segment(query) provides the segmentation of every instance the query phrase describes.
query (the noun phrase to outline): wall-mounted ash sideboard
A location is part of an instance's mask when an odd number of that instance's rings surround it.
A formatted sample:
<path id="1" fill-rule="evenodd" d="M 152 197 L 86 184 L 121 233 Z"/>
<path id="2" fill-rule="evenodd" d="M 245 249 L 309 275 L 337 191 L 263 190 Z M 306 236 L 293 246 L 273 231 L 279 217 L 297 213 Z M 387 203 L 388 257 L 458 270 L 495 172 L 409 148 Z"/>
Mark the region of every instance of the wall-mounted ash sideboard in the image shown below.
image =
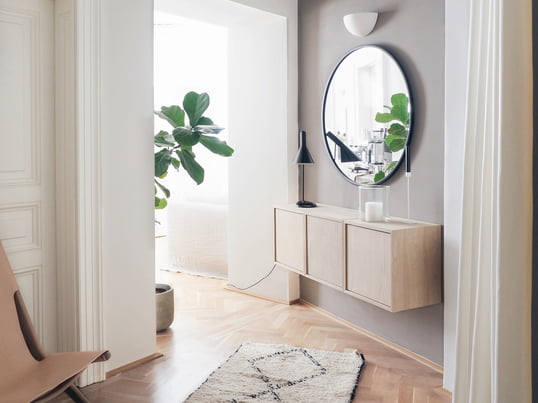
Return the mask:
<path id="1" fill-rule="evenodd" d="M 274 207 L 274 240 L 275 262 L 287 269 L 389 311 L 396 312 L 441 303 L 442 245 L 442 225 L 392 218 L 386 222 L 366 222 L 359 219 L 357 210 L 325 205 L 307 209 L 291 205 L 279 205 Z"/>

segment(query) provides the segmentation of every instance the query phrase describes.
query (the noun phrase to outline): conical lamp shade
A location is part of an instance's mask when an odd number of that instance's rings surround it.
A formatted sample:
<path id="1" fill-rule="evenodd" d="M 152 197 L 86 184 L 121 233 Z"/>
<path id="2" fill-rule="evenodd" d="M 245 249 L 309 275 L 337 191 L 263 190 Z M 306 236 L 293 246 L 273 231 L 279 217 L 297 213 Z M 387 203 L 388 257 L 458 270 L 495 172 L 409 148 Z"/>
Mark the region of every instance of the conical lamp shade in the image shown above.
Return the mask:
<path id="1" fill-rule="evenodd" d="M 349 162 L 360 161 L 359 157 L 350 149 L 335 135 L 332 132 L 328 131 L 325 135 L 333 141 L 334 141 L 337 146 L 339 147 L 340 151 L 340 161 L 344 163 L 345 162 Z"/>
<path id="2" fill-rule="evenodd" d="M 315 162 L 314 161 L 310 153 L 307 148 L 306 143 L 306 132 L 301 130 L 300 135 L 299 148 L 296 156 L 294 162 L 298 164 L 312 164 Z"/>
<path id="3" fill-rule="evenodd" d="M 342 147 L 340 149 L 340 159 L 342 163 L 347 162 L 353 162 L 360 161 L 360 158 L 352 151 L 346 146 L 344 147 L 346 148 Z"/>

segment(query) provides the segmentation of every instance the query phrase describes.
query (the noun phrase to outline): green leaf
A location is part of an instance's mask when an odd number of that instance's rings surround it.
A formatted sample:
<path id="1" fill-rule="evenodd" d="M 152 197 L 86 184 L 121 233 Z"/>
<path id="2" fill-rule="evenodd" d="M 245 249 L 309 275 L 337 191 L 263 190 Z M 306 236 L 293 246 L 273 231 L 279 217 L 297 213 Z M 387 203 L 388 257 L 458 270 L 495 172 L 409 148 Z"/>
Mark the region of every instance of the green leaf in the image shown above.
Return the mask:
<path id="1" fill-rule="evenodd" d="M 168 121 L 174 128 L 176 127 L 185 126 L 185 112 L 180 107 L 176 105 L 169 106 L 171 107 L 162 106 L 160 111 L 155 112 L 156 115 Z"/>
<path id="2" fill-rule="evenodd" d="M 391 96 L 391 102 L 393 106 L 404 106 L 407 110 L 407 108 L 409 104 L 409 99 L 406 94 L 402 93 L 398 93 Z"/>
<path id="3" fill-rule="evenodd" d="M 395 105 L 391 110 L 391 115 L 393 116 L 394 120 L 398 120 L 402 122 L 405 125 L 407 125 L 409 120 L 409 115 L 407 106 L 401 105 Z"/>
<path id="4" fill-rule="evenodd" d="M 171 162 L 171 158 L 172 152 L 167 149 L 163 149 L 156 153 L 154 157 L 155 169 L 155 176 L 160 177 L 167 173 L 168 168 Z"/>
<path id="5" fill-rule="evenodd" d="M 392 123 L 388 131 L 388 133 L 394 135 L 403 137 L 407 137 L 407 135 L 408 133 L 406 128 L 402 125 L 398 123 Z"/>
<path id="6" fill-rule="evenodd" d="M 395 152 L 400 150 L 404 148 L 405 144 L 406 144 L 407 138 L 403 136 L 394 135 L 390 135 L 385 138 L 385 143 L 392 152 Z"/>
<path id="7" fill-rule="evenodd" d="M 200 134 L 194 131 L 190 128 L 180 127 L 173 130 L 172 134 L 177 143 L 183 147 L 191 147 L 197 144 L 200 138 Z"/>
<path id="8" fill-rule="evenodd" d="M 385 172 L 381 171 L 377 173 L 376 173 L 374 177 L 374 183 L 376 183 L 380 181 L 385 178 Z"/>
<path id="9" fill-rule="evenodd" d="M 193 127 L 197 125 L 203 114 L 207 109 L 209 105 L 210 101 L 209 95 L 207 93 L 203 93 L 199 94 L 195 92 L 190 92 L 185 95 L 183 103 L 183 107 L 189 118 L 190 124 Z"/>
<path id="10" fill-rule="evenodd" d="M 202 117 L 198 120 L 197 125 L 214 125 L 213 121 L 210 118 L 206 117 Z"/>
<path id="11" fill-rule="evenodd" d="M 390 163 L 385 171 L 386 173 L 390 171 L 395 168 L 396 164 L 397 166 L 398 161 L 394 161 Z"/>
<path id="12" fill-rule="evenodd" d="M 388 113 L 377 113 L 375 119 L 378 123 L 388 123 L 394 120 L 397 120 L 401 122 L 406 126 L 409 124 L 409 113 L 408 109 L 409 103 L 409 99 L 407 95 L 402 93 L 399 93 L 392 95 L 391 100 L 393 107 L 383 106 L 391 111 Z"/>
<path id="13" fill-rule="evenodd" d="M 172 135 L 165 131 L 160 131 L 159 133 L 154 136 L 154 142 L 156 146 L 164 147 L 168 147 L 176 145 L 175 144 L 174 139 Z"/>
<path id="14" fill-rule="evenodd" d="M 216 137 L 212 136 L 200 135 L 200 143 L 202 144 L 213 153 L 223 156 L 228 157 L 232 155 L 234 151 L 230 146 L 228 146 L 226 142 L 221 140 Z"/>
<path id="15" fill-rule="evenodd" d="M 178 170 L 180 165 L 180 161 L 176 158 L 172 157 L 171 160 L 171 162 L 175 169 Z"/>
<path id="16" fill-rule="evenodd" d="M 182 167 L 184 168 L 191 177 L 198 185 L 202 183 L 204 179 L 204 170 L 198 163 L 195 159 L 194 154 L 189 150 L 183 149 L 181 150 L 176 150 L 176 153 L 180 159 Z"/>
<path id="17" fill-rule="evenodd" d="M 391 113 L 377 113 L 375 117 L 375 121 L 381 123 L 387 123 L 392 121 L 395 120 Z"/>
<path id="18" fill-rule="evenodd" d="M 167 200 L 163 198 L 155 197 L 155 209 L 164 209 L 167 205 Z"/>
<path id="19" fill-rule="evenodd" d="M 166 198 L 169 198 L 170 196 L 170 190 L 156 180 L 155 181 L 156 185 L 158 186 L 161 191 L 165 194 Z"/>

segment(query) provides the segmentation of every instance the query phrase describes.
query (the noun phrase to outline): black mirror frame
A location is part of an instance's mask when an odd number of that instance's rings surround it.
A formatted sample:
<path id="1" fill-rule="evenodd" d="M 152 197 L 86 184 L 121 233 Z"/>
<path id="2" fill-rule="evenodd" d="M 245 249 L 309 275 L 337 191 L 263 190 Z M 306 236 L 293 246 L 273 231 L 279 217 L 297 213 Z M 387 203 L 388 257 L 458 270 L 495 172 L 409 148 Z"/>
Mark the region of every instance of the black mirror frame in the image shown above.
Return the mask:
<path id="1" fill-rule="evenodd" d="M 386 53 L 394 62 L 398 68 L 399 68 L 408 91 L 408 95 L 410 106 L 410 117 L 409 130 L 403 156 L 399 160 L 395 167 L 390 172 L 387 176 L 380 181 L 369 184 L 372 185 L 379 185 L 383 184 L 393 177 L 403 163 L 405 158 L 410 158 L 410 145 L 412 138 L 412 134 L 414 130 L 414 115 L 415 107 L 411 88 L 409 84 L 409 81 L 401 64 L 388 49 L 378 45 L 364 44 L 351 49 L 340 59 L 333 69 L 330 75 L 326 85 L 323 97 L 321 116 L 322 120 L 322 124 L 323 136 L 327 152 L 331 161 L 337 170 L 347 181 L 356 186 L 360 186 L 362 184 L 350 179 L 340 168 L 332 156 L 327 138 L 327 131 L 325 123 L 325 110 L 329 88 L 335 74 L 340 66 L 349 55 L 363 48 L 376 48 Z"/>

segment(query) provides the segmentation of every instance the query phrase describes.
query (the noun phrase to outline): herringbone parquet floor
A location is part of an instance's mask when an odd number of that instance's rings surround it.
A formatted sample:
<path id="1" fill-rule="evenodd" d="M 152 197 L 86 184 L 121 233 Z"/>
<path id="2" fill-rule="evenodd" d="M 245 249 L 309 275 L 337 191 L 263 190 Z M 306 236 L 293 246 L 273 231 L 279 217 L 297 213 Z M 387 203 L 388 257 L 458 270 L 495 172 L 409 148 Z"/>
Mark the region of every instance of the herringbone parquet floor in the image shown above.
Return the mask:
<path id="1" fill-rule="evenodd" d="M 223 289 L 224 281 L 183 274 L 167 273 L 168 281 L 174 285 L 176 309 L 175 320 L 171 328 L 157 335 L 158 350 L 164 353 L 164 357 L 112 377 L 103 383 L 92 385 L 83 389 L 84 393 L 92 402 L 115 403 L 130 403 L 134 402 L 155 403 L 181 402 L 223 361 L 244 341 L 283 343 L 312 348 L 339 351 L 355 349 L 365 354 L 366 364 L 363 370 L 354 402 L 442 403 L 451 401 L 450 395 L 442 390 L 442 374 L 304 305 L 299 304 L 288 306 L 229 291 Z"/>

